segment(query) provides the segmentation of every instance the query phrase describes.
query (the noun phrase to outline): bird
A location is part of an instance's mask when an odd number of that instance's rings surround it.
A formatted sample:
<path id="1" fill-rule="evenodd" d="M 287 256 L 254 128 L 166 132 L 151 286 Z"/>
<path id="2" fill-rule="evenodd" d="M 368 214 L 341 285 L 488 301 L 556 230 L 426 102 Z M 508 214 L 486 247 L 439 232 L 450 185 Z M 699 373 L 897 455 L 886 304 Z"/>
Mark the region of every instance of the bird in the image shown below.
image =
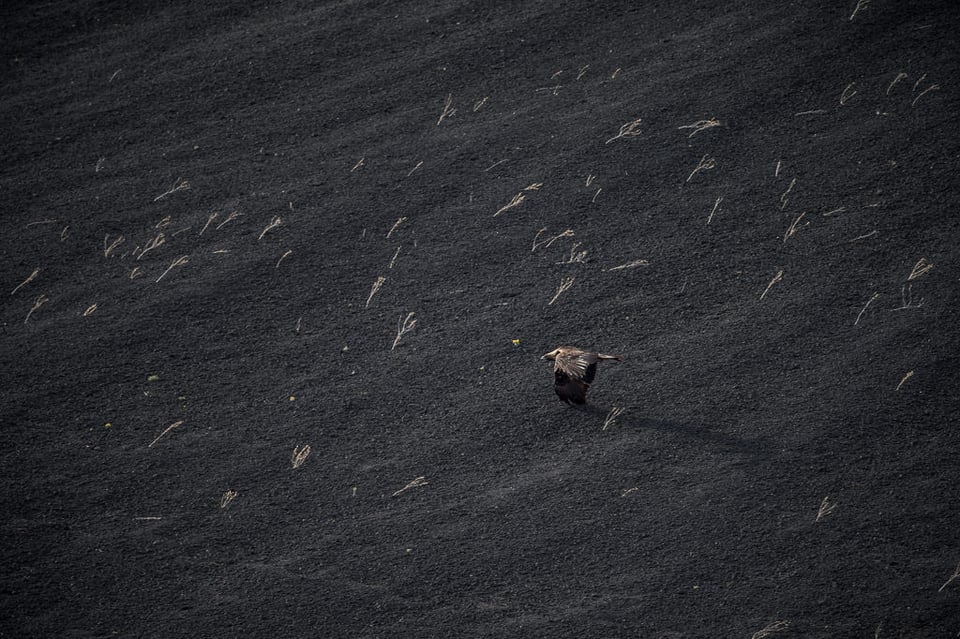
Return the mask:
<path id="1" fill-rule="evenodd" d="M 622 361 L 623 357 L 619 355 L 611 355 L 588 351 L 573 347 L 563 346 L 541 356 L 540 360 L 550 360 L 554 362 L 554 389 L 560 400 L 568 404 L 585 404 L 587 392 L 596 375 L 596 369 L 598 361 L 609 360 Z"/>

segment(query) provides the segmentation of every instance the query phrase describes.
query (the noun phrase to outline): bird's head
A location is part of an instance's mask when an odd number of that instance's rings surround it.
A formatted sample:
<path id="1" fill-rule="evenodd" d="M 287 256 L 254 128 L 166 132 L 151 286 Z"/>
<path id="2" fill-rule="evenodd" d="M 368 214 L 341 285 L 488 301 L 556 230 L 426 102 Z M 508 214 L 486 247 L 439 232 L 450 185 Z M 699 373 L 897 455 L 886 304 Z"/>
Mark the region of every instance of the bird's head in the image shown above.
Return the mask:
<path id="1" fill-rule="evenodd" d="M 554 350 L 543 355 L 540 359 L 543 360 L 552 360 L 550 361 L 556 360 L 556 358 L 560 353 L 562 349 L 558 348 Z"/>

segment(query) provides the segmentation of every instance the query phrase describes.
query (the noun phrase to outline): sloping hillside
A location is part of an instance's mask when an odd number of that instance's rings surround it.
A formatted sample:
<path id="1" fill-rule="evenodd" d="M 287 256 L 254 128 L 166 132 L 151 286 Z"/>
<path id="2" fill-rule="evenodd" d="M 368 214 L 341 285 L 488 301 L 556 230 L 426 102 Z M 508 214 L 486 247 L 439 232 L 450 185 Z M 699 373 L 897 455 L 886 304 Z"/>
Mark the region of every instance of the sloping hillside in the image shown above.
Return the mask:
<path id="1" fill-rule="evenodd" d="M 953 637 L 959 633 L 960 262 L 957 182 L 960 9 L 944 2 L 676 3 L 295 2 L 119 3 L 86 0 L 6 8 L 0 121 L 8 142 L 2 168 L 0 399 L 1 637 L 878 637 Z M 603 363 L 585 409 L 557 402 L 544 353 L 564 343 L 625 355 L 624 363 Z"/>

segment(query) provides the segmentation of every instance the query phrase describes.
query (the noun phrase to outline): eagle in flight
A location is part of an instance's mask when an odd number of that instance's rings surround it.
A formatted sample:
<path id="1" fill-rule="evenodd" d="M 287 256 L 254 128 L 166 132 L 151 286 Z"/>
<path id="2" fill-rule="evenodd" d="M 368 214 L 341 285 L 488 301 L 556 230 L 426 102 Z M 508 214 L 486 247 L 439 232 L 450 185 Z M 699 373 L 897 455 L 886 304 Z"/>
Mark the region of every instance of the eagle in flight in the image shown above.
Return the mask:
<path id="1" fill-rule="evenodd" d="M 595 377 L 598 362 L 604 360 L 611 360 L 622 361 L 622 357 L 618 355 L 611 355 L 587 351 L 571 347 L 560 347 L 540 357 L 544 360 L 552 360 L 554 364 L 554 389 L 559 398 L 566 403 L 581 404 L 586 404 L 586 394 Z"/>

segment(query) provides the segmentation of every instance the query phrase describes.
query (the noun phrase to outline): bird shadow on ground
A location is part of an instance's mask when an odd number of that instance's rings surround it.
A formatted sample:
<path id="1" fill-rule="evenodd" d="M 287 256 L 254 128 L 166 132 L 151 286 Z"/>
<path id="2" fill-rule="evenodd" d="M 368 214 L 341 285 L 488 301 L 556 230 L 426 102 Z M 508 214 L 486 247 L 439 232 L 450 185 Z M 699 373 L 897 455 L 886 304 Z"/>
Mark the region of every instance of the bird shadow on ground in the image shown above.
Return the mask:
<path id="1" fill-rule="evenodd" d="M 768 438 L 760 436 L 753 437 L 729 432 L 718 426 L 653 417 L 632 413 L 628 407 L 607 424 L 606 431 L 618 430 L 623 433 L 642 434 L 650 434 L 663 443 L 674 443 L 682 446 L 692 444 L 698 447 L 738 453 L 756 461 L 773 459 L 778 456 L 781 447 Z M 584 416 L 597 421 L 602 429 L 605 422 L 611 415 L 611 408 L 589 404 L 583 406 L 571 406 L 563 412 L 571 417 Z"/>

